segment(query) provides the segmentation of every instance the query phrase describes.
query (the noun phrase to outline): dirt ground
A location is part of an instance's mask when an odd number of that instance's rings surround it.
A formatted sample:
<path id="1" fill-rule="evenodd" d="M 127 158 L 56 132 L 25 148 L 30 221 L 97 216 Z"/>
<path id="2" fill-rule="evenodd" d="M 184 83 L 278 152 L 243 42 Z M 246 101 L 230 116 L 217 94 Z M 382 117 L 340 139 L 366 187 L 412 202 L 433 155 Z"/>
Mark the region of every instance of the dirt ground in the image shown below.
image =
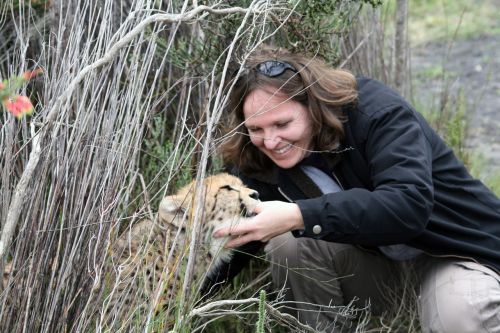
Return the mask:
<path id="1" fill-rule="evenodd" d="M 444 87 L 443 82 L 438 74 L 442 69 L 450 77 L 451 91 L 458 91 L 461 87 L 465 94 L 468 105 L 467 109 L 470 122 L 467 146 L 481 153 L 486 160 L 484 169 L 486 173 L 500 171 L 500 35 L 493 35 L 476 37 L 469 39 L 455 41 L 451 45 L 442 43 L 433 43 L 421 46 L 413 49 L 411 61 L 413 74 L 418 76 L 420 82 L 416 84 L 413 92 L 435 100 Z"/>

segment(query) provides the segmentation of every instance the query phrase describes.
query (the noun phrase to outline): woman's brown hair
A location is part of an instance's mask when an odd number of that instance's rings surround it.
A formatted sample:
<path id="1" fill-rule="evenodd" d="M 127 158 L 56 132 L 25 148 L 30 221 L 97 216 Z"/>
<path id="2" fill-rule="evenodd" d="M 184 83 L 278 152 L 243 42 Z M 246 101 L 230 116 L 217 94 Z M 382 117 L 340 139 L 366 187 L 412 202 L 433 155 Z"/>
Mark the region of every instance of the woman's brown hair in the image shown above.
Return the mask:
<path id="1" fill-rule="evenodd" d="M 225 164 L 235 166 L 245 173 L 261 172 L 269 168 L 272 162 L 251 143 L 247 130 L 244 125 L 243 105 L 245 99 L 253 90 L 274 88 L 286 96 L 306 106 L 310 112 L 313 123 L 313 150 L 333 151 L 338 148 L 344 135 L 343 122 L 345 118 L 343 107 L 357 100 L 356 78 L 349 71 L 331 68 L 318 58 L 311 58 L 298 54 L 293 54 L 284 49 L 262 46 L 248 57 L 245 63 L 245 69 L 235 83 L 230 81 L 228 86 L 234 85 L 229 97 L 227 108 L 229 115 L 227 138 L 221 147 L 222 156 Z M 274 60 L 292 65 L 298 71 L 286 70 L 281 74 L 273 77 L 267 76 L 256 69 L 256 66 L 270 60 Z"/>

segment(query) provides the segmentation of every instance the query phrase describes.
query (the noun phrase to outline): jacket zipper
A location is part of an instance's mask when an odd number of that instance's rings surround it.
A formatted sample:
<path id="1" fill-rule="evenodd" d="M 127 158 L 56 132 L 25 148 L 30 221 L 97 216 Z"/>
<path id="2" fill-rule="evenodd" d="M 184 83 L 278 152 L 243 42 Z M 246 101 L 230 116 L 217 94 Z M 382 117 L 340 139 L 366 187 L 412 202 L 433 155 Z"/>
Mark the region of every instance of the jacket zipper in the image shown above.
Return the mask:
<path id="1" fill-rule="evenodd" d="M 295 202 L 290 198 L 290 197 L 286 195 L 282 189 L 278 186 L 278 190 L 281 195 L 290 202 L 293 203 Z"/>
<path id="2" fill-rule="evenodd" d="M 334 171 L 331 172 L 331 173 L 334 179 L 338 184 L 342 191 L 344 191 L 345 190 L 342 184 L 336 175 Z"/>

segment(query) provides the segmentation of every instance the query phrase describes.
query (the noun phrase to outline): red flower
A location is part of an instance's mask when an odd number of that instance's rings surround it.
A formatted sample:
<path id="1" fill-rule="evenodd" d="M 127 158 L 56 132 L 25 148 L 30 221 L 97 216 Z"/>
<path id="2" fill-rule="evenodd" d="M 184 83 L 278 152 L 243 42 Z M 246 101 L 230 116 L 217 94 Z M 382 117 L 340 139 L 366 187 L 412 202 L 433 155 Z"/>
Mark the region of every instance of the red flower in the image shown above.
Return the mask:
<path id="1" fill-rule="evenodd" d="M 4 89 L 5 87 L 6 86 L 2 83 L 4 82 L 0 82 L 0 90 Z"/>
<path id="2" fill-rule="evenodd" d="M 28 81 L 29 80 L 35 77 L 44 71 L 40 68 L 39 68 L 32 71 L 28 71 L 24 72 L 22 76 L 24 80 Z"/>
<path id="3" fill-rule="evenodd" d="M 6 109 L 15 116 L 15 117 L 19 119 L 26 115 L 30 115 L 34 109 L 32 104 L 28 97 L 24 96 L 15 96 L 12 98 L 7 98 L 2 102 Z"/>

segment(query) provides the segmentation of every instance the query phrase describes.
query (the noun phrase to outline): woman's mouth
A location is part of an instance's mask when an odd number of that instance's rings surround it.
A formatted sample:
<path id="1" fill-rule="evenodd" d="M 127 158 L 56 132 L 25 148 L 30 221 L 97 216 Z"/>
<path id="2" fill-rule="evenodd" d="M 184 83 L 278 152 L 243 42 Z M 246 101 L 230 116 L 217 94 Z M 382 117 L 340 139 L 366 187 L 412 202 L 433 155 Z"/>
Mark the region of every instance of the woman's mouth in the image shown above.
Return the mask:
<path id="1" fill-rule="evenodd" d="M 283 154 L 289 151 L 293 146 L 291 143 L 287 145 L 286 146 L 279 149 L 275 149 L 274 152 L 278 154 Z"/>

